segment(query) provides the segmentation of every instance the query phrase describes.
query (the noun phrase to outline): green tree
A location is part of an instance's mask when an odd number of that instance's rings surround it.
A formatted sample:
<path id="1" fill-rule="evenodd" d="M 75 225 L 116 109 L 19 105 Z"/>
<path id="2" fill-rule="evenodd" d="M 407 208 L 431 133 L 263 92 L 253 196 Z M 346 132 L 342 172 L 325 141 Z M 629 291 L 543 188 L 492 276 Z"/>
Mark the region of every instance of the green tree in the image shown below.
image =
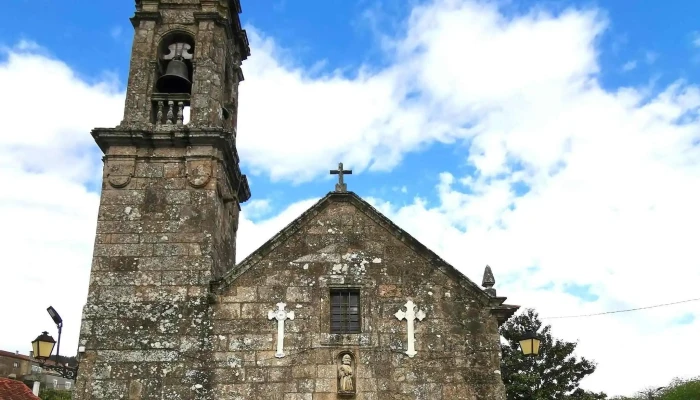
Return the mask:
<path id="1" fill-rule="evenodd" d="M 663 393 L 664 387 L 649 387 L 640 391 L 636 394 L 635 399 L 640 400 L 658 400 L 662 398 L 660 397 Z"/>
<path id="2" fill-rule="evenodd" d="M 571 394 L 564 397 L 567 400 L 604 400 L 609 399 L 605 393 L 597 393 L 591 392 L 578 388 Z"/>
<path id="3" fill-rule="evenodd" d="M 700 377 L 695 377 L 697 378 L 687 380 L 679 379 L 678 378 L 674 379 L 668 387 L 661 391 L 661 396 L 658 397 L 659 400 L 689 400 L 700 399 Z"/>
<path id="4" fill-rule="evenodd" d="M 639 391 L 634 396 L 614 396 L 608 400 L 693 400 L 700 399 L 700 376 L 692 379 L 681 379 L 677 378 L 673 380 L 665 387 L 649 387 Z"/>
<path id="5" fill-rule="evenodd" d="M 532 309 L 528 309 L 513 317 L 500 327 L 500 333 L 507 342 L 502 344 L 502 356 L 501 371 L 507 394 L 507 400 L 595 400 L 608 398 L 604 393 L 591 393 L 579 388 L 579 381 L 595 371 L 595 363 L 584 358 L 578 359 L 572 355 L 578 343 L 566 342 L 552 337 L 550 325 L 543 326 L 537 313 Z M 534 357 L 527 357 L 522 354 L 519 345 L 519 340 L 527 330 L 536 332 L 541 341 L 539 356 Z"/>

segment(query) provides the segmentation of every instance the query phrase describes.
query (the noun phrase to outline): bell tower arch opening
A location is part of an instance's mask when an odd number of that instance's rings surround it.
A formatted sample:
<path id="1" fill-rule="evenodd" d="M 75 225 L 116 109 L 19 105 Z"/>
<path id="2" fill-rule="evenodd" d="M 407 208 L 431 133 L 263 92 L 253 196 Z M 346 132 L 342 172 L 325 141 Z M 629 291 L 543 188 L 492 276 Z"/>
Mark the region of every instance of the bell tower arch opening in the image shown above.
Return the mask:
<path id="1" fill-rule="evenodd" d="M 194 58 L 195 50 L 195 39 L 191 33 L 180 30 L 174 30 L 166 33 L 161 39 L 157 47 L 155 64 L 156 74 L 152 97 L 151 122 L 155 124 L 157 128 L 169 128 L 173 126 L 184 126 L 188 124 L 190 117 L 193 79 L 195 62 Z"/>
<path id="2" fill-rule="evenodd" d="M 195 47 L 194 39 L 190 34 L 180 31 L 174 31 L 168 33 L 162 38 L 158 47 L 157 58 L 157 64 L 159 77 L 156 81 L 156 91 L 160 93 L 168 93 L 191 94 L 193 74 L 193 59 Z"/>

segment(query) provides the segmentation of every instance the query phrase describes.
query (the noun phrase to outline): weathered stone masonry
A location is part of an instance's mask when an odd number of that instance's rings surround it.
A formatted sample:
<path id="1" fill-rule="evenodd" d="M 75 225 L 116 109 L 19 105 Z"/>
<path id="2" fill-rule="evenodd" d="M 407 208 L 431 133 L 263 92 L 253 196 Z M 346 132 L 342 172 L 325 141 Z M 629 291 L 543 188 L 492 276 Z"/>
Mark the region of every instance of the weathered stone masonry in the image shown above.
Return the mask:
<path id="1" fill-rule="evenodd" d="M 81 374 L 76 393 L 86 392 L 83 398 L 117 398 L 126 392 L 143 393 L 143 398 L 161 398 L 161 393 L 190 399 L 191 386 L 207 382 L 205 364 L 210 331 L 208 296 L 210 280 L 222 274 L 226 265 L 232 265 L 234 258 L 235 225 L 238 213 L 237 202 L 224 200 L 222 185 L 222 168 L 212 147 L 200 147 L 149 149 L 124 146 L 110 147 L 105 158 L 105 174 L 99 214 L 88 301 L 85 307 L 80 343 L 88 348 L 80 369 L 92 374 Z M 214 170 L 212 177 L 200 187 L 192 172 L 192 163 Z M 129 178 L 112 179 L 115 175 Z M 132 171 L 125 175 L 116 175 L 125 171 Z"/>
<path id="2" fill-rule="evenodd" d="M 94 129 L 92 135 L 104 154 L 104 173 L 88 299 L 84 309 L 80 344 L 86 347 L 75 392 L 76 399 L 212 399 L 210 358 L 211 312 L 208 302 L 210 281 L 219 277 L 234 263 L 239 204 L 250 197 L 247 181 L 241 173 L 235 145 L 238 83 L 243 79 L 239 63 L 249 55 L 247 39 L 238 19 L 240 5 L 237 0 L 137 0 L 133 23 L 135 31 L 124 118 L 119 127 Z M 190 93 L 156 93 L 154 88 L 158 78 L 166 73 L 161 59 L 169 44 L 181 42 L 191 45 L 194 53 L 188 78 L 193 82 Z M 181 115 L 183 106 L 190 106 L 191 122 L 185 125 Z"/>
<path id="3" fill-rule="evenodd" d="M 343 351 L 352 352 L 357 361 L 357 399 L 505 399 L 504 388 L 499 374 L 500 352 L 498 325 L 515 311 L 515 307 L 502 305 L 505 298 L 490 296 L 404 232 L 353 193 L 331 193 L 231 271 L 214 286 L 215 300 L 213 307 L 214 393 L 222 399 L 337 399 L 337 359 Z M 332 286 L 360 288 L 362 299 L 362 334 L 329 334 L 329 290 Z M 416 325 L 416 358 L 406 356 L 406 324 L 393 315 L 404 306 L 407 298 L 412 299 L 428 316 Z M 275 324 L 266 318 L 267 311 L 277 302 L 285 302 L 288 308 L 295 311 L 295 319 L 285 324 L 285 358 L 275 358 Z"/>
<path id="4" fill-rule="evenodd" d="M 135 32 L 124 117 L 119 127 L 94 129 L 92 135 L 104 154 L 103 183 L 88 296 L 83 315 L 80 344 L 85 347 L 74 395 L 77 400 L 108 399 L 148 400 L 223 399 L 327 400 L 340 398 L 405 400 L 412 399 L 460 399 L 505 400 L 504 386 L 498 373 L 500 357 L 498 326 L 516 311 L 491 289 L 484 291 L 351 192 L 330 193 L 246 259 L 235 266 L 236 242 L 240 204 L 251 198 L 248 183 L 240 168 L 236 145 L 238 85 L 243 78 L 240 65 L 249 54 L 247 38 L 239 23 L 239 0 L 136 0 Z M 330 334 L 330 290 L 341 288 L 359 290 L 361 332 L 349 334 Z M 396 317 L 410 299 L 426 316 L 415 321 L 415 357 L 407 356 L 407 322 Z M 163 90 L 158 81 L 169 72 L 174 59 L 186 68 L 175 77 L 192 83 L 187 92 Z M 279 303 L 295 314 L 281 325 L 270 315 Z M 283 335 L 284 357 L 276 353 L 279 327 Z M 169 58 L 174 49 L 185 49 L 185 57 Z M 184 123 L 183 107 L 190 107 L 190 123 Z"/>

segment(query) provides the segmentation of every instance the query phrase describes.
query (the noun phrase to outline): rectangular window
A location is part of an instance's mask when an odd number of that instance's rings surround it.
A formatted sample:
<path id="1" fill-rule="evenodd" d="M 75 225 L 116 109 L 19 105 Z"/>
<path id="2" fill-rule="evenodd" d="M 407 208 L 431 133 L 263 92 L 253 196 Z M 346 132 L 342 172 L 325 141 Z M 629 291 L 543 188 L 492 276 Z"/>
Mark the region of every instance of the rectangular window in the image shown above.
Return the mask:
<path id="1" fill-rule="evenodd" d="M 19 366 L 17 362 L 14 362 L 13 365 L 14 368 L 18 368 Z"/>
<path id="2" fill-rule="evenodd" d="M 58 381 L 59 380 L 55 379 L 53 381 L 53 387 L 54 389 L 58 387 Z"/>
<path id="3" fill-rule="evenodd" d="M 331 308 L 330 333 L 361 333 L 360 307 L 360 291 L 356 289 L 333 289 L 331 292 Z"/>
<path id="4" fill-rule="evenodd" d="M 67 381 L 64 383 L 65 387 L 66 390 L 70 390 L 71 386 L 71 382 Z"/>

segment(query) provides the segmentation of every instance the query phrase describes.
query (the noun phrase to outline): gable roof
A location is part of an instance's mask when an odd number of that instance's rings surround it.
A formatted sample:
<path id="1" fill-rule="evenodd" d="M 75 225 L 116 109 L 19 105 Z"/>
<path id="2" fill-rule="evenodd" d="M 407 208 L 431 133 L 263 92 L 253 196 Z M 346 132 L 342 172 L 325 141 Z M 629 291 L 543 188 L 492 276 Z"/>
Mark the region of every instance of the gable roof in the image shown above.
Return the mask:
<path id="1" fill-rule="evenodd" d="M 4 378 L 0 378 L 0 399 L 5 400 L 36 400 L 40 398 L 33 394 L 32 390 L 27 387 L 23 382 L 11 379 Z"/>
<path id="2" fill-rule="evenodd" d="M 26 355 L 2 350 L 0 350 L 0 357 L 5 357 L 18 359 L 33 362 L 31 361 L 35 361 L 30 357 Z"/>
<path id="3" fill-rule="evenodd" d="M 212 283 L 220 288 L 230 286 L 236 279 L 256 264 L 272 251 L 292 236 L 308 222 L 332 203 L 339 202 L 350 203 L 372 220 L 429 262 L 431 266 L 440 270 L 469 292 L 475 293 L 484 304 L 490 306 L 501 323 L 511 316 L 520 306 L 503 304 L 507 297 L 493 297 L 486 293 L 483 289 L 412 236 L 398 226 L 367 202 L 353 192 L 330 192 L 238 264 L 230 270 L 220 279 Z"/>

